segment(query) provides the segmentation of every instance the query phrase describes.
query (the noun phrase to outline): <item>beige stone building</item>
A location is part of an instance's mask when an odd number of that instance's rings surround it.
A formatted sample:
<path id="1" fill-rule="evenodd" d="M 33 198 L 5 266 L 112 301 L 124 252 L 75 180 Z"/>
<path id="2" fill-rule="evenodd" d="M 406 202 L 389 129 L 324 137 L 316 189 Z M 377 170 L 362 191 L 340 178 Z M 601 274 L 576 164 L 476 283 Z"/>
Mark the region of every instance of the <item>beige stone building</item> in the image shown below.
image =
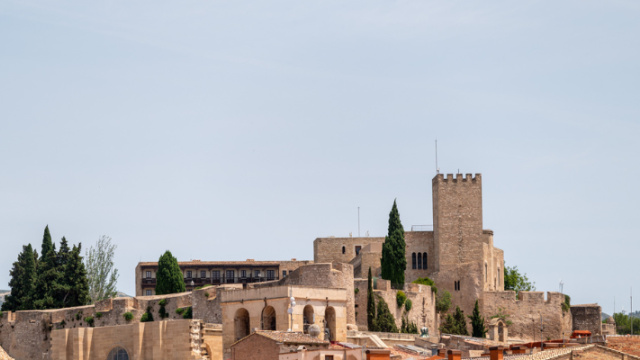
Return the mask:
<path id="1" fill-rule="evenodd" d="M 183 275 L 187 290 L 207 285 L 234 284 L 250 283 L 277 280 L 287 275 L 301 266 L 313 263 L 313 261 L 292 259 L 288 261 L 256 261 L 252 258 L 245 261 L 208 261 L 192 260 L 178 263 Z M 156 277 L 158 262 L 139 262 L 135 269 L 136 291 L 136 296 L 146 296 L 155 295 Z"/>

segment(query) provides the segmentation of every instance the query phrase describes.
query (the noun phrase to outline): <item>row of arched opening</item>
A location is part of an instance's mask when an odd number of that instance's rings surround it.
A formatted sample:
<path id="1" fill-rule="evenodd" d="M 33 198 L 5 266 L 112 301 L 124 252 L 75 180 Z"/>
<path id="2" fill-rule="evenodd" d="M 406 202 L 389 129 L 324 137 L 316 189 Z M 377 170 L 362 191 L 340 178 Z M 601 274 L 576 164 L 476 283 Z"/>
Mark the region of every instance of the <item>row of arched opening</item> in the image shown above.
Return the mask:
<path id="1" fill-rule="evenodd" d="M 238 340 L 243 338 L 251 333 L 249 312 L 245 308 L 241 308 L 236 311 L 234 319 L 235 339 Z M 324 328 L 325 339 L 335 341 L 336 323 L 336 313 L 334 308 L 329 306 L 325 310 L 324 322 L 320 328 Z M 263 308 L 260 320 L 260 328 L 263 330 L 277 330 L 276 309 L 272 306 L 268 305 Z M 312 305 L 306 305 L 303 310 L 303 332 L 308 334 L 310 326 L 316 323 L 315 311 Z"/>
<path id="2" fill-rule="evenodd" d="M 427 254 L 426 252 L 420 253 L 414 253 L 416 252 L 412 253 L 412 269 L 428 269 Z"/>

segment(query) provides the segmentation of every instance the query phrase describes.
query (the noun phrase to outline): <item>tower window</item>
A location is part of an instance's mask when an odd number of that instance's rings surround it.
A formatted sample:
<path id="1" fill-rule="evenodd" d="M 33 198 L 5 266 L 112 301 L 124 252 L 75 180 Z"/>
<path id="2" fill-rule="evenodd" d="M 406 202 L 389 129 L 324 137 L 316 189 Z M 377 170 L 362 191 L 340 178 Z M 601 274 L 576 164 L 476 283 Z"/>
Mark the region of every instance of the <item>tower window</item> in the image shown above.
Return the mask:
<path id="1" fill-rule="evenodd" d="M 356 256 L 359 255 L 361 248 L 361 246 L 355 246 L 355 250 Z"/>
<path id="2" fill-rule="evenodd" d="M 344 246 L 342 246 L 342 254 L 345 254 L 346 252 L 346 247 Z"/>
<path id="3" fill-rule="evenodd" d="M 412 253 L 412 269 L 416 269 L 416 253 L 414 253 L 416 252 Z"/>
<path id="4" fill-rule="evenodd" d="M 422 257 L 421 253 L 418 253 L 417 260 L 418 260 L 418 264 L 417 264 L 418 269 L 422 269 Z"/>
<path id="5" fill-rule="evenodd" d="M 454 281 L 454 290 L 456 291 L 460 291 L 460 281 L 458 280 L 459 281 Z"/>
<path id="6" fill-rule="evenodd" d="M 427 269 L 428 268 L 427 265 L 427 254 L 426 252 L 422 254 L 423 256 L 423 269 Z"/>

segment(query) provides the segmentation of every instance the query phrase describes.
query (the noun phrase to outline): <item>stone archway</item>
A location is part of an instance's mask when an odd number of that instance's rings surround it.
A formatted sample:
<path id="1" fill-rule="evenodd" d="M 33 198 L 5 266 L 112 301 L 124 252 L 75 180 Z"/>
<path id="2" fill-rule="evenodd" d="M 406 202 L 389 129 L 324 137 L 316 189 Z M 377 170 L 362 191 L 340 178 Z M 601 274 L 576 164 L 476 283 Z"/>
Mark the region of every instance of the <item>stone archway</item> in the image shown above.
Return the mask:
<path id="1" fill-rule="evenodd" d="M 306 305 L 303 310 L 303 332 L 308 335 L 308 332 L 309 326 L 315 323 L 315 316 L 314 309 L 312 305 Z"/>
<path id="2" fill-rule="evenodd" d="M 245 308 L 241 308 L 236 311 L 234 318 L 234 323 L 235 341 L 239 340 L 245 337 L 250 334 L 250 320 L 249 313 Z"/>
<path id="3" fill-rule="evenodd" d="M 336 310 L 330 306 L 325 309 L 325 336 L 324 340 L 331 341 L 336 341 Z"/>
<path id="4" fill-rule="evenodd" d="M 276 314 L 275 309 L 271 306 L 267 306 L 263 309 L 261 318 L 262 320 L 262 327 L 261 325 L 262 330 L 276 330 Z"/>
<path id="5" fill-rule="evenodd" d="M 129 356 L 126 350 L 120 346 L 113 348 L 109 353 L 106 360 L 129 360 Z"/>

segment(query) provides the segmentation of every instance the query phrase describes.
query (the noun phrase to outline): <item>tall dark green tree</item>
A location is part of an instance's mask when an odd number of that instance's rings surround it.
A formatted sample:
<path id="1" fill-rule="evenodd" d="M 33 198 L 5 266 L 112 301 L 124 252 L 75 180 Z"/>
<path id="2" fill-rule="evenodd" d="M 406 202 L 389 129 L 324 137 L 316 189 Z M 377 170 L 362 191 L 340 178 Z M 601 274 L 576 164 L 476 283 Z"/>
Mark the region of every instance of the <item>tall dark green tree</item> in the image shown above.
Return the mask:
<path id="1" fill-rule="evenodd" d="M 463 312 L 459 307 L 460 306 L 456 306 L 456 309 L 453 315 L 453 317 L 455 321 L 458 332 L 457 334 L 462 335 L 468 336 L 469 334 L 467 328 L 466 320 L 465 316 Z"/>
<path id="2" fill-rule="evenodd" d="M 57 293 L 57 301 L 61 307 L 70 307 L 86 305 L 90 303 L 89 288 L 86 269 L 81 254 L 81 242 L 77 246 L 75 244 L 72 249 L 66 256 L 67 258 L 63 268 L 63 274 Z M 62 251 L 63 245 L 60 246 Z M 67 241 L 63 238 L 65 242 Z"/>
<path id="3" fill-rule="evenodd" d="M 375 319 L 376 311 L 375 307 L 376 307 L 373 290 L 373 285 L 371 267 L 369 267 L 368 276 L 368 280 L 367 303 L 367 323 L 369 331 L 375 331 Z"/>
<path id="4" fill-rule="evenodd" d="M 393 288 L 400 289 L 404 288 L 405 276 L 405 272 L 407 263 L 405 254 L 406 248 L 406 244 L 404 238 L 404 230 L 402 224 L 395 199 L 389 216 L 388 233 L 383 244 L 382 250 L 381 267 L 381 275 L 383 279 L 390 280 Z"/>
<path id="5" fill-rule="evenodd" d="M 388 305 L 382 297 L 379 297 L 378 300 L 377 310 L 377 314 L 375 322 L 375 331 L 384 332 L 392 332 L 397 333 L 398 329 L 395 323 L 395 319 L 389 310 Z"/>
<path id="6" fill-rule="evenodd" d="M 472 337 L 484 338 L 488 330 L 485 326 L 484 317 L 480 315 L 478 300 L 476 300 L 474 308 L 472 315 L 468 316 L 471 321 L 472 329 Z"/>
<path id="7" fill-rule="evenodd" d="M 469 336 L 468 331 L 466 326 L 466 322 L 464 314 L 461 309 L 457 306 L 454 314 L 447 314 L 440 328 L 441 333 L 449 334 L 462 335 Z"/>
<path id="8" fill-rule="evenodd" d="M 177 260 L 168 249 L 159 259 L 158 264 L 158 268 L 156 278 L 156 293 L 157 295 L 177 293 L 186 291 L 183 275 L 178 265 Z"/>
<path id="9" fill-rule="evenodd" d="M 35 309 L 49 309 L 61 307 L 59 301 L 60 281 L 62 277 L 62 270 L 59 264 L 59 258 L 54 245 L 51 241 L 51 236 L 47 225 L 43 239 L 41 257 L 38 263 L 37 273 L 36 288 L 35 296 L 33 297 Z"/>
<path id="10" fill-rule="evenodd" d="M 44 258 L 49 251 L 55 251 L 55 245 L 53 244 L 48 225 L 46 225 L 43 236 L 41 251 L 41 260 Z"/>
<path id="11" fill-rule="evenodd" d="M 11 294 L 6 297 L 1 309 L 12 311 L 33 309 L 33 299 L 35 288 L 35 284 L 37 276 L 36 269 L 36 262 L 37 256 L 30 243 L 26 246 L 23 246 L 23 250 L 18 256 L 18 260 L 14 262 L 12 270 L 10 271 L 11 279 L 9 283 L 11 290 Z"/>

